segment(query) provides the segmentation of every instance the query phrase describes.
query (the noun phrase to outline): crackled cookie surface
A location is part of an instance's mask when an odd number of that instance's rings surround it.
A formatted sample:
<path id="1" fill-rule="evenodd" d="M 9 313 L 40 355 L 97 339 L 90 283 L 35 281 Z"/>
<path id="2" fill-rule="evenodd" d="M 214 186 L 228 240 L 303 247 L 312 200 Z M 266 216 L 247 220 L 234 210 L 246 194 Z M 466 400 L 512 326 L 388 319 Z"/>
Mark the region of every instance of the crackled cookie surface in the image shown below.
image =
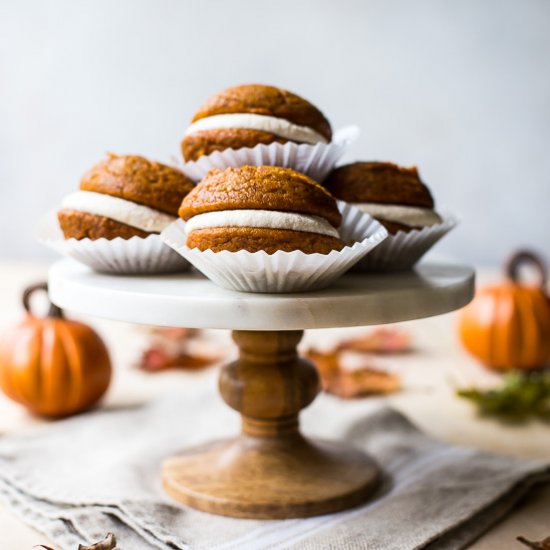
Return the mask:
<path id="1" fill-rule="evenodd" d="M 330 142 L 332 135 L 331 125 L 320 110 L 306 100 L 288 91 L 272 86 L 252 84 L 229 88 L 209 98 L 193 117 L 191 126 L 187 130 L 181 144 L 183 156 L 188 161 L 197 159 L 201 156 L 229 148 L 235 149 L 276 142 L 284 143 L 288 141 L 313 144 Z"/>
<path id="2" fill-rule="evenodd" d="M 218 210 L 243 209 L 276 210 L 286 212 L 293 212 L 323 217 L 337 228 L 341 222 L 341 216 L 334 199 L 321 185 L 303 174 L 291 169 L 271 166 L 245 166 L 237 168 L 229 168 L 222 170 L 213 169 L 186 197 L 179 210 L 179 215 L 186 220 L 195 215 L 206 212 Z"/>
<path id="3" fill-rule="evenodd" d="M 83 176 L 80 183 L 80 190 L 106 194 L 147 206 L 175 216 L 183 198 L 193 187 L 193 182 L 177 169 L 139 156 L 109 154 L 107 158 L 96 165 Z"/>

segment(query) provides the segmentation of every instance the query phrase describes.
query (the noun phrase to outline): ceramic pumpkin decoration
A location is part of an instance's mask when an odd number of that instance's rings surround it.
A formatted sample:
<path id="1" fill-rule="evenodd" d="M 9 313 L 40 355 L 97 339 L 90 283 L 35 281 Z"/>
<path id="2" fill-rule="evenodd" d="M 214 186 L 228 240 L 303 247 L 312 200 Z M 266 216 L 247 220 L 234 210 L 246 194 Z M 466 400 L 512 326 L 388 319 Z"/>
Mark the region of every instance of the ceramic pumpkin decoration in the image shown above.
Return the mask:
<path id="1" fill-rule="evenodd" d="M 5 332 L 0 339 L 0 387 L 11 398 L 37 414 L 50 417 L 66 416 L 86 410 L 98 401 L 108 388 L 111 376 L 111 365 L 107 348 L 96 332 L 83 323 L 65 319 L 62 310 L 52 303 L 45 319 L 34 316 L 30 308 L 30 297 L 37 290 L 47 291 L 46 282 L 28 287 L 23 294 L 22 301 L 27 314 L 21 322 Z"/>
<path id="2" fill-rule="evenodd" d="M 506 266 L 507 280 L 501 284 L 484 287 L 477 292 L 473 301 L 460 312 L 459 329 L 462 342 L 468 351 L 488 365 L 498 369 L 533 369 L 543 367 L 550 359 L 550 300 L 546 292 L 546 268 L 542 260 L 536 255 L 527 251 L 520 251 L 513 256 Z M 537 284 L 522 283 L 519 279 L 519 267 L 528 264 L 535 268 L 540 276 Z"/>

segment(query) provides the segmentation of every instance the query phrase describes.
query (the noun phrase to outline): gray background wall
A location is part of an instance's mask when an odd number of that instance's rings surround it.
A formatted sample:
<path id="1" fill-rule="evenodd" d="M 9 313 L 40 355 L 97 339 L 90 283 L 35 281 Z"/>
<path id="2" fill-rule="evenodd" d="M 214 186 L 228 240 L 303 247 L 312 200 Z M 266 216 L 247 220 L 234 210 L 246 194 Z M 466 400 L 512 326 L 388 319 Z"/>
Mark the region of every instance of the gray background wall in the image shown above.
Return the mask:
<path id="1" fill-rule="evenodd" d="M 148 0 L 0 0 L 0 258 L 42 259 L 53 256 L 34 241 L 33 230 L 40 217 L 78 184 L 79 176 L 107 151 L 140 153 L 162 161 L 179 152 L 179 141 L 192 113 L 207 96 L 229 85 L 246 82 L 269 82 L 295 91 L 317 103 L 336 127 L 357 122 L 363 133 L 347 158 L 392 160 L 406 165 L 417 164 L 440 205 L 450 206 L 462 215 L 462 225 L 440 245 L 440 250 L 477 263 L 498 262 L 511 248 L 523 244 L 535 246 L 550 256 L 550 3 L 546 0 L 376 0 L 368 1 L 246 0 L 220 1 Z"/>

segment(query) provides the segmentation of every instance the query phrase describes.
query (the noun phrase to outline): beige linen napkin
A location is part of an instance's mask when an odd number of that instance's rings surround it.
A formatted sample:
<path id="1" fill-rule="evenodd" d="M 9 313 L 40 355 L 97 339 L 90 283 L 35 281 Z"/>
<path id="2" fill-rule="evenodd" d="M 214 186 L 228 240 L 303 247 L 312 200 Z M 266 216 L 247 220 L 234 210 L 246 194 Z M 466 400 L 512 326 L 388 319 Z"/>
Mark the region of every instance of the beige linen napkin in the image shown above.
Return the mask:
<path id="1" fill-rule="evenodd" d="M 385 478 L 376 496 L 366 505 L 344 512 L 314 518 L 272 521 L 240 520 L 206 514 L 176 504 L 164 495 L 160 482 L 159 470 L 162 459 L 189 445 L 238 433 L 239 416 L 224 405 L 212 385 L 195 385 L 179 395 L 171 395 L 147 405 L 128 409 L 97 411 L 0 438 L 0 497 L 31 526 L 41 531 L 62 550 L 74 550 L 80 541 L 90 543 L 103 537 L 107 531 L 115 532 L 121 550 L 178 549 L 225 550 L 271 549 L 342 549 L 402 550 L 423 548 L 452 550 L 464 547 L 509 511 L 512 505 L 535 483 L 548 478 L 550 463 L 523 460 L 444 444 L 422 434 L 402 415 L 388 407 L 374 411 L 367 399 L 350 405 L 325 394 L 303 413 L 305 432 L 323 437 L 344 439 L 369 451 L 384 468 Z"/>

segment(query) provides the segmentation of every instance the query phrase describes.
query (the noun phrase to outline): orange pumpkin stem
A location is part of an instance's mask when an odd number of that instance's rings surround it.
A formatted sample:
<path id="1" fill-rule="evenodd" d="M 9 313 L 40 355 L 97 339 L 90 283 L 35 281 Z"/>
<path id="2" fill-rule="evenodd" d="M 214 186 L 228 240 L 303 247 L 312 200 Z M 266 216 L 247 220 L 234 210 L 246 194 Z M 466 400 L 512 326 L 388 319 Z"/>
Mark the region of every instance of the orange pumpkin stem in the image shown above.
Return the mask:
<path id="1" fill-rule="evenodd" d="M 33 315 L 30 304 L 30 300 L 32 295 L 37 291 L 43 291 L 48 293 L 48 286 L 47 282 L 41 282 L 28 286 L 24 291 L 22 297 L 22 302 L 23 306 L 27 313 Z M 50 318 L 55 318 L 59 319 L 64 317 L 63 310 L 56 305 L 49 301 L 49 310 L 46 316 Z"/>
<path id="2" fill-rule="evenodd" d="M 547 274 L 547 270 L 545 262 L 543 261 L 541 257 L 532 251 L 526 250 L 520 250 L 513 254 L 506 264 L 505 269 L 506 276 L 515 283 L 519 283 L 519 270 L 524 265 L 532 265 L 538 273 L 540 281 L 539 285 L 542 290 L 546 292 Z"/>

